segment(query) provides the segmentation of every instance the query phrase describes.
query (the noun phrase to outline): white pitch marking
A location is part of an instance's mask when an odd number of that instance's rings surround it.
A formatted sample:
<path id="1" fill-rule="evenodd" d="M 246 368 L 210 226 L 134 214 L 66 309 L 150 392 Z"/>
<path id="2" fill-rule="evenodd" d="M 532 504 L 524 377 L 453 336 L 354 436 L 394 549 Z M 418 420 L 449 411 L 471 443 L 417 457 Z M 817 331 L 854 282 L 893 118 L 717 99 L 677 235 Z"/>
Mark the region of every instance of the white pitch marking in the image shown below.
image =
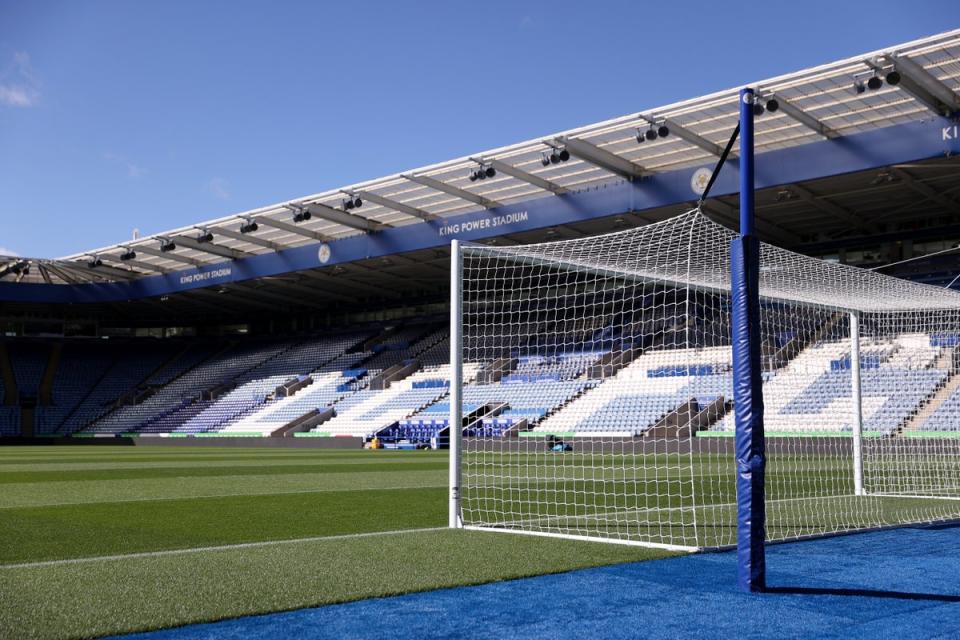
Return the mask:
<path id="1" fill-rule="evenodd" d="M 435 485 L 398 486 L 390 487 L 370 487 L 335 489 L 309 489 L 289 491 L 273 491 L 262 493 L 258 492 L 250 493 L 245 492 L 237 493 L 190 495 L 163 497 L 127 498 L 47 503 L 0 505 L 0 510 L 38 508 L 68 506 L 85 506 L 103 504 L 181 500 L 208 499 L 239 497 L 255 497 L 332 492 L 378 491 L 407 490 L 426 488 L 445 488 L 447 484 Z"/>
<path id="2" fill-rule="evenodd" d="M 413 533 L 429 532 L 446 530 L 448 527 L 431 527 L 410 529 L 335 535 L 265 541 L 180 549 L 165 550 L 146 552 L 43 561 L 24 563 L 0 565 L 0 570 L 30 568 L 88 563 L 95 562 L 157 557 L 217 551 L 223 551 L 279 545 L 312 542 L 363 538 Z"/>

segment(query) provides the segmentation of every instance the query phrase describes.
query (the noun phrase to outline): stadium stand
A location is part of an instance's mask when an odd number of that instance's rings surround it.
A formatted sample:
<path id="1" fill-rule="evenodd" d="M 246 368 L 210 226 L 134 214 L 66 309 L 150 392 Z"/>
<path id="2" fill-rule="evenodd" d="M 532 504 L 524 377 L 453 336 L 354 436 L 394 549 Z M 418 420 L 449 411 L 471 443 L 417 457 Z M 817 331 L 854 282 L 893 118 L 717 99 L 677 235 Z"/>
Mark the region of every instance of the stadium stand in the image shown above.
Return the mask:
<path id="1" fill-rule="evenodd" d="M 768 377 L 764 385 L 766 432 L 839 432 L 851 430 L 850 399 L 852 392 L 849 370 L 850 363 L 849 346 L 846 342 L 826 342 L 807 349 L 781 370 Z M 865 340 L 861 346 L 861 377 L 864 430 L 889 434 L 902 427 L 945 382 L 948 376 L 947 369 L 933 366 L 941 359 L 942 347 L 933 345 L 929 336 L 922 334 L 906 334 L 887 340 Z M 728 416 L 718 426 L 718 430 L 729 431 L 733 429 L 732 417 Z"/>
<path id="2" fill-rule="evenodd" d="M 610 378 L 596 381 L 591 390 L 537 426 L 536 431 L 552 433 L 583 433 L 595 436 L 612 435 L 641 435 L 682 404 L 692 400 L 704 407 L 719 397 L 732 397 L 731 356 L 729 347 L 708 347 L 701 349 L 656 349 L 643 354 Z"/>
<path id="3" fill-rule="evenodd" d="M 208 434 L 269 436 L 314 413 L 329 412 L 307 435 L 379 436 L 383 442 L 433 443 L 448 428 L 449 344 L 447 329 L 431 318 L 406 325 L 343 329 L 285 339 L 90 341 L 61 341 L 59 349 L 31 340 L 6 342 L 10 367 L 19 396 L 35 402 L 35 430 L 38 435 L 95 434 Z M 594 326 L 555 340 L 556 344 L 488 345 L 489 362 L 466 364 L 463 398 L 468 434 L 498 436 L 519 430 L 548 434 L 640 436 L 686 406 L 698 412 L 719 401 L 723 407 L 732 397 L 730 348 L 718 344 L 725 327 L 707 326 L 698 313 L 686 319 L 641 318 L 618 332 Z M 861 352 L 864 421 L 867 432 L 953 431 L 960 425 L 960 377 L 951 375 L 956 369 L 956 342 L 923 334 L 905 334 L 887 339 L 864 339 Z M 803 348 L 765 374 L 766 431 L 820 433 L 849 431 L 849 346 L 843 341 L 824 341 Z M 6 384 L 0 387 L 0 435 L 20 433 L 20 407 L 6 402 Z M 708 427 L 715 432 L 731 432 L 734 423 L 728 414 Z M 707 336 L 709 345 L 686 349 L 686 335 Z M 483 372 L 499 355 L 502 369 L 493 377 Z M 43 382 L 50 378 L 52 393 L 44 403 Z M 778 336 L 778 348 L 796 337 Z M 564 352 L 572 346 L 589 349 Z"/>

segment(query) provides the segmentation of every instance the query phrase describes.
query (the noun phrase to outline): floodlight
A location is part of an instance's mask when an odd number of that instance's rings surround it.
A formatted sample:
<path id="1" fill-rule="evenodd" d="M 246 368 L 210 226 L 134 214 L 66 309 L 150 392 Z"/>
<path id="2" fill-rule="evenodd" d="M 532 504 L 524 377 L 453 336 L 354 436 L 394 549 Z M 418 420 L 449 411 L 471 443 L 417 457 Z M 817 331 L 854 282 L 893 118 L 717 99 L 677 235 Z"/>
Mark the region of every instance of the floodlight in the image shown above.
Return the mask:
<path id="1" fill-rule="evenodd" d="M 877 76 L 875 75 L 868 79 L 867 83 L 867 87 L 872 90 L 876 90 L 882 87 L 883 81 Z"/>
<path id="2" fill-rule="evenodd" d="M 669 136 L 670 132 L 669 128 L 665 125 L 660 125 L 657 129 L 658 136 L 664 138 Z"/>
<path id="3" fill-rule="evenodd" d="M 893 70 L 886 74 L 885 78 L 887 83 L 892 86 L 895 86 L 900 83 L 901 79 L 901 75 L 897 70 Z"/>
<path id="4" fill-rule="evenodd" d="M 776 99 L 772 98 L 766 101 L 766 110 L 771 113 L 776 112 L 779 108 L 779 103 Z"/>

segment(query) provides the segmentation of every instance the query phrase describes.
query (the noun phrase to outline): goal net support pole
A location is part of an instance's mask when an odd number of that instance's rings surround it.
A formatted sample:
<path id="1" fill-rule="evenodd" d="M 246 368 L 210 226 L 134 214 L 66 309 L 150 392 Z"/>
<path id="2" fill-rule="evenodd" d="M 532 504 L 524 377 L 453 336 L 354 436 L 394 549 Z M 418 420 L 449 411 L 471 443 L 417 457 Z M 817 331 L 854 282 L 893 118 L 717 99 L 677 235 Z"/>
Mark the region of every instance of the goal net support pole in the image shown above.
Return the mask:
<path id="1" fill-rule="evenodd" d="M 856 496 L 865 496 L 863 477 L 862 435 L 863 420 L 862 415 L 861 369 L 860 360 L 860 343 L 859 314 L 855 312 L 850 312 L 850 326 L 851 356 L 850 360 L 852 400 L 852 439 L 854 486 Z"/>
<path id="2" fill-rule="evenodd" d="M 759 277 L 760 245 L 754 230 L 754 91 L 748 88 L 740 91 L 740 234 L 731 244 L 731 288 L 732 352 L 735 428 L 737 515 L 738 585 L 742 591 L 756 592 L 765 590 L 765 454 L 761 360 Z"/>
<path id="3" fill-rule="evenodd" d="M 462 377 L 463 357 L 462 332 L 462 277 L 463 265 L 459 241 L 455 239 L 451 241 L 450 328 L 450 341 L 449 434 L 449 511 L 448 527 L 453 528 L 461 528 L 463 524 L 461 516 L 461 456 L 463 423 L 462 414 Z"/>

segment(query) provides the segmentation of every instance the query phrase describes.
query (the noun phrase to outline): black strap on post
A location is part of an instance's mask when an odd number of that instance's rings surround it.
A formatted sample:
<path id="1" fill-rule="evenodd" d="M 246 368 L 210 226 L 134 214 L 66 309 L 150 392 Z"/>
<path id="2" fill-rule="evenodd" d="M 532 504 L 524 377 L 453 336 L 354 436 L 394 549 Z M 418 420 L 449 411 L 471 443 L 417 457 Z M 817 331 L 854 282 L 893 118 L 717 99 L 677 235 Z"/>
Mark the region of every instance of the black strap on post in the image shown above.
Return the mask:
<path id="1" fill-rule="evenodd" d="M 699 208 L 708 196 L 711 189 L 731 151 L 739 135 L 740 129 L 739 121 L 716 165 L 704 191 L 701 195 L 697 203 Z"/>

